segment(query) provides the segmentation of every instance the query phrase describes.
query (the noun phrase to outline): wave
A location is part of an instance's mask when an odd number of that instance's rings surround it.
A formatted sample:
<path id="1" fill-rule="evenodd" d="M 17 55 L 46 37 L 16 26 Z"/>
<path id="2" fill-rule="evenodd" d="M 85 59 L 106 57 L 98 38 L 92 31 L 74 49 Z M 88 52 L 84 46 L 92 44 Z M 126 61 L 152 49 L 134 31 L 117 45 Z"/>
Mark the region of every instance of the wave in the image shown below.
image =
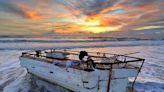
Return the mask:
<path id="1" fill-rule="evenodd" d="M 109 41 L 113 41 L 111 40 L 91 40 L 87 39 L 83 40 L 62 40 L 58 39 L 60 40 L 0 40 L 0 43 L 22 43 L 27 42 L 34 43 L 32 42 L 36 43 L 34 42 L 45 43 L 63 43 L 76 42 L 96 42 Z"/>
<path id="2" fill-rule="evenodd" d="M 77 40 L 73 39 L 74 40 L 70 39 L 57 39 L 53 40 L 55 39 L 46 40 L 42 39 L 42 40 L 28 39 L 2 39 L 4 40 L 0 40 L 0 43 L 24 43 L 25 42 L 34 43 L 38 42 L 39 43 L 68 43 L 72 42 L 76 43 L 83 42 L 110 42 L 125 41 L 163 41 L 164 42 L 163 40 L 136 40 L 134 39 L 135 40 L 131 40 L 129 39 L 130 40 L 125 40 L 111 39 L 104 39 L 106 40 L 100 39 L 75 39 Z"/>
<path id="3" fill-rule="evenodd" d="M 7 40 L 4 41 L 0 40 L 0 42 L 5 42 L 5 41 L 8 43 L 0 43 L 0 50 L 32 50 L 49 49 L 67 49 L 84 48 L 98 48 L 102 47 L 100 48 L 111 47 L 125 47 L 142 46 L 164 46 L 164 41 L 110 41 L 94 40 L 50 40 L 52 41 L 46 40 L 16 40 L 20 43 L 15 43 L 11 42 L 10 44 Z"/>
<path id="4" fill-rule="evenodd" d="M 137 90 L 137 92 L 163 92 L 164 90 L 164 86 L 163 88 L 164 83 L 150 82 L 144 82 L 146 83 L 141 82 L 137 82 L 135 85 L 135 87 Z"/>

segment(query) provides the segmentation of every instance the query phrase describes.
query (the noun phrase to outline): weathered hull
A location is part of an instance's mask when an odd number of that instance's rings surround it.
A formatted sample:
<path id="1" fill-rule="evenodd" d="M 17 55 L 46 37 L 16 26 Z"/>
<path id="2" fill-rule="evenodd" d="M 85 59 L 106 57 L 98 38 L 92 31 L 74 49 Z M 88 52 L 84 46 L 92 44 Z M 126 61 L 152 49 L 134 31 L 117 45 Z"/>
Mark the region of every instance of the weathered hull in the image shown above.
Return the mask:
<path id="1" fill-rule="evenodd" d="M 49 82 L 54 83 L 72 91 L 79 92 L 107 92 L 108 88 L 109 88 L 109 92 L 127 92 L 127 88 L 129 83 L 128 78 L 129 77 L 133 77 L 137 76 L 138 70 L 139 69 L 125 69 L 127 68 L 119 69 L 112 69 L 111 76 L 110 78 L 109 70 L 101 70 L 95 69 L 95 71 L 89 72 L 81 70 L 70 68 L 69 67 L 68 71 L 64 68 L 66 67 L 61 67 L 51 64 L 52 63 L 43 62 L 33 59 L 25 57 L 20 57 L 21 65 L 27 69 L 30 73 L 43 79 Z M 110 84 L 109 82 L 110 79 Z"/>

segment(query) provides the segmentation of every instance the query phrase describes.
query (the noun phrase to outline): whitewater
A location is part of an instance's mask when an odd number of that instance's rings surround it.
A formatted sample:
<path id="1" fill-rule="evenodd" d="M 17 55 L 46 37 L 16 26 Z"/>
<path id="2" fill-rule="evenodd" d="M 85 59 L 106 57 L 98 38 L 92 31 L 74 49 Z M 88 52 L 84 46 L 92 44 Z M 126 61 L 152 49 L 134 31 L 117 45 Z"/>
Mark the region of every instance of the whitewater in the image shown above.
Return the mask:
<path id="1" fill-rule="evenodd" d="M 26 70 L 26 69 L 22 68 L 20 65 L 19 57 L 23 51 L 49 49 L 53 48 L 60 49 L 67 49 L 84 50 L 94 52 L 105 52 L 119 54 L 125 54 L 135 52 L 140 52 L 135 54 L 129 55 L 131 56 L 140 57 L 145 59 L 145 62 L 141 72 L 138 77 L 135 86 L 136 91 L 139 92 L 164 92 L 164 56 L 163 58 L 164 52 L 164 41 L 153 41 L 149 40 L 137 41 L 122 41 L 100 40 L 82 40 L 84 39 L 76 40 L 45 40 L 8 40 L 4 39 L 6 40 L 0 40 L 0 92 L 43 92 L 45 91 L 33 87 L 32 80 Z M 55 91 L 52 92 L 64 92 L 64 90 L 58 90 L 58 86 Z"/>

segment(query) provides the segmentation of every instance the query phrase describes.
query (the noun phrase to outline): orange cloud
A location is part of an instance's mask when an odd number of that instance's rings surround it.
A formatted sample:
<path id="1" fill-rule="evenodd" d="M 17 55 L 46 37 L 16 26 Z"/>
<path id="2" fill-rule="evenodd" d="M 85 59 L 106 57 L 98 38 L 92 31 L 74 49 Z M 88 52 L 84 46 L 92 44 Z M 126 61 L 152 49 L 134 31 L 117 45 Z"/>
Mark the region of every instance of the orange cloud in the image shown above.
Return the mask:
<path id="1" fill-rule="evenodd" d="M 25 16 L 26 16 L 32 19 L 33 20 L 39 20 L 44 19 L 44 17 L 39 15 L 36 11 L 32 11 L 28 10 L 30 11 L 24 11 Z"/>
<path id="2" fill-rule="evenodd" d="M 25 15 L 24 16 L 29 18 L 33 20 L 38 20 L 45 19 L 45 17 L 39 14 L 39 12 L 34 9 L 31 9 L 27 4 L 23 3 L 17 3 L 17 7 L 19 7 L 23 14 L 21 15 Z"/>
<path id="3" fill-rule="evenodd" d="M 60 18 L 71 17 L 75 16 L 80 15 L 81 12 L 78 10 L 72 10 L 71 12 L 59 14 L 56 16 Z"/>
<path id="4" fill-rule="evenodd" d="M 54 26 L 54 28 L 55 32 L 65 34 L 66 34 L 70 33 L 68 34 L 72 33 L 76 33 L 82 28 L 80 26 L 73 24 L 69 24 L 67 25 L 62 25 L 64 26 L 58 25 L 60 26 Z"/>

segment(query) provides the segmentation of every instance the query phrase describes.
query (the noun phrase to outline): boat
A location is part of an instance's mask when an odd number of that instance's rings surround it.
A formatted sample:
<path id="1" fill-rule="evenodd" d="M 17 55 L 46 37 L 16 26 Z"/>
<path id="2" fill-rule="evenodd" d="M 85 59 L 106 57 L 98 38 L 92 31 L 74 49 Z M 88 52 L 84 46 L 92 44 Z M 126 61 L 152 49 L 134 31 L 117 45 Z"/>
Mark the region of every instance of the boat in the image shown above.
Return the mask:
<path id="1" fill-rule="evenodd" d="M 96 52 L 81 51 L 69 50 L 52 49 L 48 50 L 40 50 L 34 51 L 22 52 L 22 54 L 19 58 L 20 60 L 21 66 L 27 69 L 28 73 L 29 73 L 42 79 L 48 82 L 56 85 L 56 84 L 62 87 L 71 91 L 72 92 L 134 92 L 135 88 L 134 87 L 135 82 L 139 73 L 140 73 L 145 60 L 141 58 L 129 56 L 128 54 L 124 55 L 114 54 L 110 53 Z"/>

